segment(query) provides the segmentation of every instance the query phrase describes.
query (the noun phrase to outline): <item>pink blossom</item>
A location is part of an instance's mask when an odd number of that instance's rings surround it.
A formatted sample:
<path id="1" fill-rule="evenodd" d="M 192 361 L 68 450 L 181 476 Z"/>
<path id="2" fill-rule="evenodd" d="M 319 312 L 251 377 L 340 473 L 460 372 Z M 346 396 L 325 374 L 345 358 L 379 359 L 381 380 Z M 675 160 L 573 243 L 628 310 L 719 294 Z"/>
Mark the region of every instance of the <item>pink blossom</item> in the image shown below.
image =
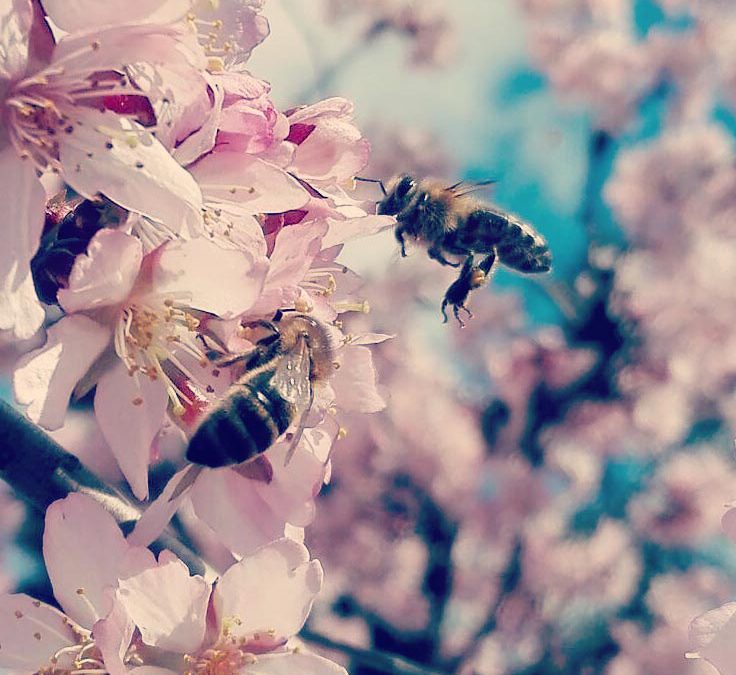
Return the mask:
<path id="1" fill-rule="evenodd" d="M 155 219 L 181 223 L 182 230 L 196 229 L 201 222 L 201 195 L 191 176 L 178 165 L 152 134 L 151 102 L 163 95 L 157 88 L 143 92 L 124 70 L 131 60 L 155 67 L 163 62 L 191 72 L 203 65 L 196 52 L 182 48 L 183 33 L 173 26 L 137 25 L 89 29 L 86 33 L 69 34 L 52 46 L 44 20 L 29 1 L 5 4 L 2 21 L 5 58 L 0 68 L 4 94 L 2 103 L 8 133 L 0 153 L 0 168 L 8 177 L 4 182 L 8 202 L 19 201 L 17 217 L 11 219 L 16 230 L 9 238 L 2 264 L 4 328 L 14 328 L 18 337 L 29 337 L 40 325 L 44 316 L 32 291 L 28 263 L 35 250 L 40 233 L 42 192 L 34 176 L 34 169 L 58 171 L 69 185 L 87 197 L 101 192 L 120 205 Z"/>
<path id="2" fill-rule="evenodd" d="M 146 549 L 128 544 L 111 516 L 93 499 L 75 494 L 53 504 L 47 512 L 43 554 L 56 597 L 64 613 L 25 595 L 7 595 L 0 597 L 0 666 L 28 675 L 58 669 L 75 673 L 94 667 L 116 675 L 127 673 L 185 673 L 192 663 L 203 669 L 225 663 L 233 669 L 247 665 L 252 673 L 292 672 L 339 675 L 343 670 L 331 662 L 297 648 L 289 641 L 302 627 L 322 583 L 322 568 L 301 544 L 283 539 L 266 545 L 227 569 L 215 584 L 199 576 L 191 576 L 182 562 L 166 550 L 157 559 Z M 89 537 L 95 539 L 96 555 L 89 556 Z"/>
<path id="3" fill-rule="evenodd" d="M 267 267 L 263 258 L 238 251 L 227 251 L 203 239 L 169 243 L 144 257 L 140 241 L 119 231 L 101 230 L 92 240 L 85 256 L 78 256 L 69 279 L 69 288 L 58 291 L 59 303 L 69 313 L 50 329 L 47 345 L 27 355 L 16 370 L 14 383 L 17 400 L 29 406 L 28 415 L 41 425 L 51 429 L 61 426 L 70 396 L 81 380 L 86 391 L 96 382 L 95 412 L 103 433 L 136 495 L 144 499 L 147 493 L 147 473 L 152 442 L 162 426 L 169 404 L 176 412 L 188 398 L 171 375 L 171 367 L 190 378 L 196 378 L 180 359 L 186 358 L 204 359 L 197 339 L 199 322 L 195 315 L 198 310 L 226 317 L 238 314 L 251 305 L 258 296 Z M 219 269 L 217 283 L 213 287 L 211 269 Z"/>
<path id="4" fill-rule="evenodd" d="M 296 147 L 290 167 L 301 177 L 319 185 L 327 183 L 340 183 L 352 179 L 368 162 L 369 144 L 352 122 L 354 107 L 352 103 L 342 98 L 330 98 L 312 105 L 297 108 L 286 113 L 290 129 L 286 140 L 293 143 Z"/>

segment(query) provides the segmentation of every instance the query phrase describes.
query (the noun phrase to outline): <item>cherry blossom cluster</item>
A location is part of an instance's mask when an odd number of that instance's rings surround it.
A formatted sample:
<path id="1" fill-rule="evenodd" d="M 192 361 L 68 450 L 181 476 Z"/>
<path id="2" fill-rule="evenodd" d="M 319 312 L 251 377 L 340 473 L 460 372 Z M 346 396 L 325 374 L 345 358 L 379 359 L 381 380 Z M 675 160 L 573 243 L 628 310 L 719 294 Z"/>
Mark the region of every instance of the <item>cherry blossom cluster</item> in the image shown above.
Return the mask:
<path id="1" fill-rule="evenodd" d="M 591 112 L 590 157 L 593 190 L 581 195 L 581 210 L 592 243 L 573 278 L 545 285 L 563 310 L 560 326 L 529 329 L 518 297 L 494 290 L 473 300 L 474 319 L 447 344 L 424 341 L 425 311 L 441 291 L 443 272 L 420 264 L 405 274 L 397 269 L 376 287 L 395 305 L 382 304 L 378 319 L 400 335 L 377 349 L 381 372 L 393 395 L 386 412 L 351 423 L 329 490 L 318 498 L 318 517 L 306 536 L 327 569 L 327 587 L 309 622 L 350 642 L 389 650 L 438 671 L 462 673 L 601 672 L 610 675 L 701 673 L 733 671 L 736 586 L 732 552 L 720 529 L 723 505 L 733 501 L 736 470 L 733 459 L 733 376 L 731 336 L 734 279 L 733 242 L 733 6 L 722 2 L 649 3 L 655 19 L 644 25 L 639 2 L 524 2 L 532 55 L 556 92 L 581 100 Z M 612 237 L 595 219 L 608 206 L 622 236 Z M 727 535 L 736 537 L 732 509 L 722 521 Z M 375 154 L 391 154 L 397 140 Z M 431 404 L 420 392 L 432 390 Z"/>
<path id="2" fill-rule="evenodd" d="M 48 508 L 43 544 L 45 563 L 61 611 L 22 594 L 1 597 L 0 666 L 26 673 L 195 673 L 276 672 L 341 673 L 343 669 L 292 644 L 322 583 L 321 568 L 299 541 L 314 516 L 314 498 L 329 475 L 333 443 L 344 436 L 340 417 L 348 412 L 374 412 L 383 408 L 369 346 L 389 337 L 369 331 L 343 332 L 344 314 L 369 311 L 358 276 L 336 260 L 346 241 L 388 228 L 394 222 L 351 194 L 354 178 L 368 163 L 369 144 L 353 121 L 353 103 L 338 97 L 283 111 L 270 100 L 270 85 L 247 71 L 248 56 L 270 31 L 259 0 L 153 0 L 125 5 L 92 1 L 10 0 L 0 4 L 0 103 L 3 123 L 0 175 L 7 207 L 0 265 L 0 328 L 27 346 L 12 375 L 14 394 L 31 420 L 52 433 L 103 479 L 126 485 L 148 509 L 127 541 L 112 519 L 92 499 L 75 494 Z M 290 462 L 288 440 L 273 445 L 256 463 L 204 471 L 178 492 L 188 437 L 241 372 L 227 360 L 256 348 L 258 323 L 288 311 L 309 314 L 329 329 L 335 346 L 334 372 L 318 391 Z M 180 523 L 220 578 L 195 577 L 168 551 L 155 558 L 147 548 L 178 510 Z M 80 413 L 77 402 L 87 396 L 92 410 Z M 160 480 L 182 469 L 163 489 Z"/>

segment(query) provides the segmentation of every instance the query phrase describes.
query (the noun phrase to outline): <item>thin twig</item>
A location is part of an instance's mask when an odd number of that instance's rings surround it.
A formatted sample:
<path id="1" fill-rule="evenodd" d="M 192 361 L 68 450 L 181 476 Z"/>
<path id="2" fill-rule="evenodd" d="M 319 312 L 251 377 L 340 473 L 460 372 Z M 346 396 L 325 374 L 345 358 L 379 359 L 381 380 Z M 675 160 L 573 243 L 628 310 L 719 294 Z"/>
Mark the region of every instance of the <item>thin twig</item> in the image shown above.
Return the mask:
<path id="1" fill-rule="evenodd" d="M 373 649 L 365 649 L 332 639 L 308 628 L 301 630 L 300 637 L 304 640 L 313 644 L 344 653 L 360 665 L 367 666 L 377 671 L 393 675 L 448 675 L 444 672 L 432 669 L 388 653 Z"/>

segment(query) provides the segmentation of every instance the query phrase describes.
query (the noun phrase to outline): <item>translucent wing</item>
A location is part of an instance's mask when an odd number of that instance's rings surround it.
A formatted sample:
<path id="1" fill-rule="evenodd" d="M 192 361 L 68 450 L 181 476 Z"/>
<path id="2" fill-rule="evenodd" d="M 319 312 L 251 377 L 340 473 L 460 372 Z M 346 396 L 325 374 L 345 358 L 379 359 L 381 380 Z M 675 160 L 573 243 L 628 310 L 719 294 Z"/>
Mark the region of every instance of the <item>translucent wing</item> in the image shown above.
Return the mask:
<path id="1" fill-rule="evenodd" d="M 285 465 L 289 462 L 303 433 L 305 422 L 313 401 L 313 390 L 311 384 L 311 356 L 306 338 L 301 338 L 294 349 L 280 357 L 277 368 L 271 381 L 273 387 L 282 395 L 284 399 L 292 403 L 295 409 L 295 418 L 297 422 L 297 428 L 290 440 L 290 444 L 286 454 Z"/>

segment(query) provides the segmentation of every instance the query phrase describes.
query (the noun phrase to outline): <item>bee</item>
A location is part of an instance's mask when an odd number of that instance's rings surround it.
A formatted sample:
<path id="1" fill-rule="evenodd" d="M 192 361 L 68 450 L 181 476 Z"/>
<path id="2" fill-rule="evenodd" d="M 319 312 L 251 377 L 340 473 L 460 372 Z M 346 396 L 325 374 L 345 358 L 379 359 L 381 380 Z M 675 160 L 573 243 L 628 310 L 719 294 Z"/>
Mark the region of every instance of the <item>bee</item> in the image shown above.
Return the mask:
<path id="1" fill-rule="evenodd" d="M 291 438 L 285 463 L 289 462 L 304 429 L 306 418 L 312 406 L 315 388 L 327 381 L 334 370 L 334 345 L 327 327 L 312 317 L 299 313 L 279 314 L 273 321 L 258 321 L 247 326 L 266 330 L 266 336 L 257 341 L 255 349 L 226 360 L 216 361 L 218 368 L 243 363 L 243 373 L 229 388 L 224 395 L 207 413 L 189 440 L 185 457 L 193 464 L 215 468 L 247 462 L 258 457 L 295 423 L 296 430 Z"/>
<path id="2" fill-rule="evenodd" d="M 401 247 L 402 256 L 406 256 L 405 240 L 408 236 L 426 245 L 429 257 L 445 265 L 460 268 L 459 276 L 446 291 L 441 308 L 445 324 L 447 320 L 446 308 L 450 305 L 459 324 L 464 325 L 459 313 L 460 309 L 473 317 L 466 304 L 470 292 L 487 281 L 496 260 L 515 270 L 526 273 L 548 272 L 551 266 L 551 255 L 546 241 L 531 225 L 512 214 L 469 196 L 474 191 L 494 181 L 486 181 L 468 185 L 462 182 L 446 187 L 432 179 L 417 180 L 403 173 L 391 181 L 387 191 L 379 181 L 384 195 L 377 208 L 377 214 L 396 215 L 395 236 Z M 476 264 L 475 255 L 481 255 L 481 260 Z"/>

